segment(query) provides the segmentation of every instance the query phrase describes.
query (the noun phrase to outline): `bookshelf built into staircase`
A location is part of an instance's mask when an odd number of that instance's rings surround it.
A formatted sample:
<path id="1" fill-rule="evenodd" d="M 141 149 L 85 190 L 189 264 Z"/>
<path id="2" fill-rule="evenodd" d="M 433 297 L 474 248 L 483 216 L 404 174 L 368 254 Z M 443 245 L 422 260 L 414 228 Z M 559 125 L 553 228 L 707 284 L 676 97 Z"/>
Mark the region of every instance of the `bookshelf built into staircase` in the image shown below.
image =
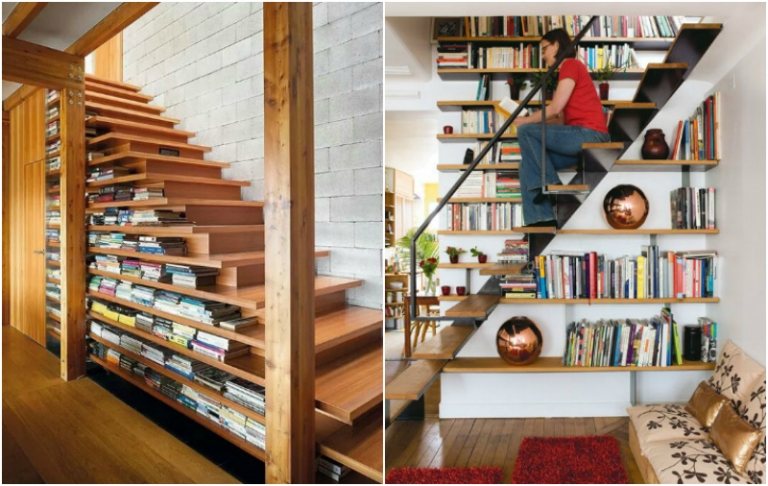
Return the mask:
<path id="1" fill-rule="evenodd" d="M 633 230 L 599 229 L 560 229 L 578 209 L 586 196 L 611 171 L 705 171 L 717 166 L 720 160 L 620 160 L 632 143 L 641 136 L 648 124 L 682 84 L 722 29 L 722 24 L 684 24 L 671 44 L 663 62 L 648 65 L 640 74 L 639 86 L 632 100 L 615 100 L 602 102 L 614 108 L 608 126 L 611 142 L 583 144 L 582 162 L 572 170 L 576 173 L 570 183 L 546 187 L 556 198 L 557 227 L 515 227 L 505 230 L 439 230 L 437 234 L 456 236 L 509 235 L 525 235 L 530 245 L 529 258 L 540 255 L 558 234 L 608 235 L 654 235 L 717 234 L 718 230 L 639 229 Z M 388 421 L 405 410 L 409 401 L 420 399 L 440 373 L 509 373 L 708 370 L 713 368 L 712 363 L 686 362 L 681 366 L 624 368 L 610 367 L 564 367 L 561 357 L 543 357 L 531 366 L 513 367 L 498 358 L 455 358 L 465 339 L 450 353 L 415 353 L 404 368 L 392 373 L 387 384 Z M 440 297 L 441 302 L 458 302 L 445 311 L 443 318 L 456 320 L 449 329 L 468 322 L 483 323 L 498 305 L 540 304 L 587 305 L 717 303 L 719 298 L 577 299 L 553 299 L 505 298 L 497 293 L 487 294 L 479 294 Z M 510 273 L 511 265 L 461 263 L 457 264 L 440 264 L 441 269 L 461 269 L 468 272 L 477 270 L 480 275 L 490 276 Z M 438 109 L 447 110 L 495 106 L 495 101 L 454 100 L 437 102 Z M 438 69 L 438 75 L 471 75 L 490 72 L 494 74 L 520 72 L 515 70 Z M 477 171 L 517 170 L 520 163 L 478 164 Z M 520 202 L 513 198 L 453 198 L 450 203 L 503 202 Z M 439 134 L 438 140 L 464 138 L 491 139 L 494 134 L 458 134 L 450 137 Z M 463 172 L 467 166 L 459 163 L 441 163 L 436 167 L 443 172 Z M 487 38 L 484 42 L 504 42 L 505 38 Z M 434 349 L 428 340 L 424 349 Z"/>
<path id="2" fill-rule="evenodd" d="M 93 223 L 86 226 L 89 233 L 183 238 L 187 254 L 173 255 L 140 252 L 132 249 L 89 246 L 90 259 L 104 255 L 155 263 L 199 266 L 218 270 L 215 283 L 194 288 L 88 267 L 89 278 L 111 278 L 155 292 L 164 292 L 236 306 L 242 317 L 256 317 L 256 325 L 232 330 L 210 325 L 198 320 L 89 288 L 89 301 L 111 304 L 186 326 L 195 333 L 203 332 L 228 341 L 235 349 L 245 345 L 248 352 L 220 361 L 141 328 L 122 315 L 108 315 L 90 309 L 89 319 L 175 354 L 191 358 L 269 390 L 264 377 L 265 335 L 265 265 L 263 203 L 241 199 L 241 188 L 249 186 L 249 182 L 222 179 L 222 171 L 229 163 L 204 159 L 210 148 L 187 142 L 195 133 L 173 127 L 180 121 L 163 115 L 164 108 L 148 104 L 153 97 L 140 93 L 140 87 L 86 75 L 86 129 L 98 131 L 87 140 L 87 151 L 98 153 L 88 160 L 88 168 L 124 168 L 116 177 L 87 183 L 87 190 L 92 193 L 117 184 L 163 192 L 160 197 L 88 203 L 86 211 L 89 216 L 102 214 L 109 208 L 140 210 L 168 210 L 184 212 L 187 222 L 146 225 Z M 363 285 L 360 280 L 327 276 L 315 276 L 316 410 L 318 453 L 354 470 L 347 481 L 382 481 L 381 446 L 382 371 L 381 311 L 346 305 L 345 291 Z M 264 416 L 225 394 L 179 373 L 88 329 L 91 340 L 119 353 L 168 380 L 177 382 L 208 400 L 220 403 L 251 421 L 266 425 Z M 92 360 L 263 461 L 269 454 L 246 437 L 226 427 L 148 384 L 146 378 L 92 353 Z M 328 251 L 316 251 L 316 258 L 328 257 Z"/>

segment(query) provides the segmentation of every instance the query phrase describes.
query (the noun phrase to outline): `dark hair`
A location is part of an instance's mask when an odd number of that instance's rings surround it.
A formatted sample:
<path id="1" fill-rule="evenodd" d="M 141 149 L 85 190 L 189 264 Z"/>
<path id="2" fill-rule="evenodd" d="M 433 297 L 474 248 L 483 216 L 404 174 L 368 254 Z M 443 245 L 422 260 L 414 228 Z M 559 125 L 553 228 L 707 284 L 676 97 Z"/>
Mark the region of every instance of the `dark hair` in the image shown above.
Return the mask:
<path id="1" fill-rule="evenodd" d="M 547 32 L 542 38 L 542 40 L 546 40 L 551 43 L 557 42 L 559 45 L 556 57 L 560 55 L 565 48 L 565 58 L 576 58 L 576 52 L 572 45 L 571 39 L 566 30 L 559 28 Z"/>

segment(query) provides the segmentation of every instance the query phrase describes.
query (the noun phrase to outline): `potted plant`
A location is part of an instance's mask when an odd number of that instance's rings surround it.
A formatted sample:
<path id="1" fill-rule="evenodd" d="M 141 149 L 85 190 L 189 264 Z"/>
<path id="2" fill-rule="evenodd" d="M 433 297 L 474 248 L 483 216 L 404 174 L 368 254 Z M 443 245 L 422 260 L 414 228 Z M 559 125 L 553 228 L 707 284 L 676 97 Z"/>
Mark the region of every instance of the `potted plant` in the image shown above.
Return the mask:
<path id="1" fill-rule="evenodd" d="M 467 252 L 464 249 L 450 246 L 446 248 L 446 252 L 449 256 L 449 259 L 452 264 L 458 263 L 459 257 L 462 254 Z"/>
<path id="2" fill-rule="evenodd" d="M 547 100 L 551 100 L 557 85 L 558 73 L 556 70 L 549 79 L 548 81 L 542 88 L 544 91 L 546 101 Z M 543 81 L 546 71 L 541 71 L 531 74 L 531 80 L 530 87 L 532 88 L 536 86 L 542 79 Z"/>
<path id="3" fill-rule="evenodd" d="M 514 100 L 516 101 L 520 99 L 520 93 L 521 89 L 526 88 L 529 82 L 525 80 L 516 80 L 514 76 L 509 76 L 506 81 L 509 87 L 510 93 L 510 99 Z"/>
<path id="4" fill-rule="evenodd" d="M 599 82 L 598 86 L 600 98 L 602 100 L 609 100 L 609 88 L 610 86 L 608 82 L 619 72 L 622 72 L 626 70 L 626 66 L 620 67 L 613 66 L 609 64 L 597 70 L 593 71 L 595 80 Z"/>
<path id="5" fill-rule="evenodd" d="M 477 247 L 473 247 L 470 251 L 471 251 L 471 255 L 478 258 L 478 262 L 481 263 L 486 263 L 487 261 L 487 254 L 477 249 Z"/>

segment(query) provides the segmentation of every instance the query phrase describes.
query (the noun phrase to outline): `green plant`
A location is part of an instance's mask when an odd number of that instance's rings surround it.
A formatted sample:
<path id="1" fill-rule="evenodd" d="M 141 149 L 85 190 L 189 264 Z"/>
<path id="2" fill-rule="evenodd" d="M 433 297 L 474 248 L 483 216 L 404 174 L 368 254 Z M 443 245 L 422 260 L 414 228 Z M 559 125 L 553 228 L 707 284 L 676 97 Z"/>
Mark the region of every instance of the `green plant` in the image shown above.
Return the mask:
<path id="1" fill-rule="evenodd" d="M 439 241 L 437 236 L 434 232 L 425 231 L 419 238 L 416 244 L 416 261 L 422 261 L 430 258 L 434 258 L 439 262 Z M 400 258 L 401 266 L 401 271 L 408 272 L 410 267 L 410 250 L 414 235 L 417 229 L 413 227 L 406 234 L 397 241 L 397 250 Z"/>
<path id="2" fill-rule="evenodd" d="M 462 254 L 466 253 L 466 250 L 465 250 L 461 248 L 457 247 L 448 246 L 445 251 L 449 256 L 450 257 L 457 257 Z"/>
<path id="3" fill-rule="evenodd" d="M 427 258 L 429 259 L 419 261 L 419 267 L 422 268 L 424 274 L 427 279 L 431 279 L 432 276 L 437 268 L 438 262 L 436 258 Z"/>
<path id="4" fill-rule="evenodd" d="M 549 79 L 546 84 L 541 87 L 545 90 L 545 94 L 550 94 L 554 93 L 557 85 L 558 73 L 556 70 Z M 546 71 L 539 71 L 531 74 L 531 88 L 535 87 L 539 82 L 543 80 L 546 73 Z"/>
<path id="5" fill-rule="evenodd" d="M 626 71 L 627 67 L 626 65 L 620 67 L 611 65 L 610 64 L 598 69 L 593 71 L 594 76 L 595 80 L 602 83 L 608 81 L 614 77 L 618 73 Z"/>
<path id="6" fill-rule="evenodd" d="M 485 253 L 477 249 L 476 245 L 475 248 L 474 246 L 470 251 L 472 256 L 475 257 L 479 257 L 485 255 Z"/>

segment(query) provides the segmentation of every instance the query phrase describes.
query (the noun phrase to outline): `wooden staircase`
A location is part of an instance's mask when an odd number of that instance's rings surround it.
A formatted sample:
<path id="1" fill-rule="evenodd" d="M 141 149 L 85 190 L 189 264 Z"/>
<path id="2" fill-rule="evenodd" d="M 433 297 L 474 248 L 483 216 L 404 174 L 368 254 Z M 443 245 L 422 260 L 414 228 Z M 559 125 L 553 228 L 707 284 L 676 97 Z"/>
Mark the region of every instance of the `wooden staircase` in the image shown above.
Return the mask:
<path id="1" fill-rule="evenodd" d="M 88 317 L 180 354 L 186 355 L 253 382 L 269 387 L 264 378 L 265 330 L 269 324 L 264 317 L 265 276 L 264 229 L 263 204 L 259 201 L 243 201 L 240 189 L 251 183 L 223 179 L 221 170 L 230 164 L 204 158 L 210 147 L 188 143 L 195 133 L 173 127 L 180 121 L 163 115 L 164 108 L 148 104 L 153 97 L 140 93 L 140 87 L 86 75 L 86 127 L 97 129 L 99 133 L 87 141 L 87 149 L 102 154 L 89 160 L 88 168 L 130 168 L 130 174 L 87 184 L 88 192 L 119 183 L 163 190 L 163 196 L 155 199 L 88 203 L 86 212 L 99 214 L 108 208 L 133 209 L 169 209 L 184 212 L 190 224 L 146 226 L 120 225 L 88 225 L 87 232 L 183 237 L 189 252 L 183 256 L 140 253 L 132 250 L 88 247 L 89 254 L 128 257 L 150 262 L 197 265 L 219 269 L 215 285 L 190 288 L 89 268 L 89 276 L 109 277 L 160 290 L 238 306 L 243 316 L 256 316 L 258 325 L 237 333 L 91 290 L 87 293 L 90 300 L 119 304 L 250 346 L 249 354 L 222 363 L 137 328 L 93 312 Z M 345 291 L 363 284 L 360 280 L 327 276 L 315 276 L 316 414 L 318 452 L 353 469 L 357 480 L 382 482 L 382 372 L 381 310 L 346 305 Z M 263 461 L 267 453 L 200 415 L 187 410 L 114 365 L 93 356 L 94 361 L 165 402 Z M 263 424 L 265 417 L 224 397 L 217 393 L 95 335 L 89 337 L 209 396 Z M 317 251 L 316 258 L 328 257 L 328 251 Z"/>
<path id="2" fill-rule="evenodd" d="M 690 24 L 682 26 L 663 63 L 648 65 L 631 102 L 616 105 L 608 127 L 611 141 L 606 143 L 587 143 L 582 145 L 583 158 L 571 183 L 547 186 L 545 190 L 556 198 L 557 228 L 561 228 L 578 209 L 584 197 L 612 170 L 679 170 L 680 166 L 688 168 L 687 162 L 673 161 L 618 161 L 633 141 L 639 137 L 648 124 L 682 84 L 722 29 L 722 24 Z M 472 332 L 460 336 L 449 334 L 438 340 L 436 336 L 410 358 L 417 359 L 388 372 L 386 392 L 389 408 L 388 420 L 392 420 L 405 410 L 410 400 L 418 400 L 443 370 L 454 372 L 461 371 L 455 356 Z M 499 290 L 493 293 L 469 295 L 444 313 L 446 318 L 469 319 L 481 324 L 497 306 L 505 302 Z M 555 228 L 535 228 L 536 231 L 522 231 L 529 240 L 531 257 L 539 255 L 560 231 Z M 501 268 L 482 268 L 480 274 L 489 276 L 521 272 L 522 267 L 511 271 L 508 265 Z M 461 170 L 461 166 L 445 166 L 441 168 Z M 498 359 L 491 358 L 495 364 Z"/>

